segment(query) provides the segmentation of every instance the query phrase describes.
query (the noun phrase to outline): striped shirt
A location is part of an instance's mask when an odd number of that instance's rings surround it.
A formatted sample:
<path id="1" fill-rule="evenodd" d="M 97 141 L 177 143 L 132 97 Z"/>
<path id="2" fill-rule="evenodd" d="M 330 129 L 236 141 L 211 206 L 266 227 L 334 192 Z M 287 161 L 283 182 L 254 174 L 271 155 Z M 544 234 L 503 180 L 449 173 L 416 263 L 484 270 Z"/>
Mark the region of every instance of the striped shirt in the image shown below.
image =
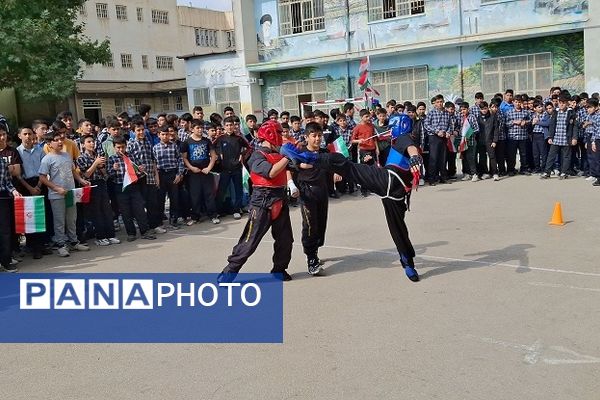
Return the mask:
<path id="1" fill-rule="evenodd" d="M 96 154 L 88 154 L 86 151 L 77 158 L 76 163 L 77 166 L 81 172 L 82 175 L 87 176 L 84 175 L 87 170 L 91 168 L 97 156 Z M 106 180 L 108 176 L 105 165 L 103 168 L 97 167 L 89 178 L 89 180 L 93 181 L 102 180 Z"/>
<path id="2" fill-rule="evenodd" d="M 539 121 L 541 121 L 543 117 L 543 114 L 539 114 L 535 113 L 532 116 L 532 121 L 535 117 L 536 118 L 538 119 L 538 123 L 534 124 L 533 125 L 533 134 L 543 134 L 544 132 L 544 128 L 540 125 L 539 125 Z"/>
<path id="3" fill-rule="evenodd" d="M 526 140 L 528 136 L 528 129 L 527 125 L 523 126 L 514 124 L 515 121 L 529 121 L 530 119 L 529 111 L 523 110 L 517 111 L 516 109 L 512 109 L 506 113 L 506 122 L 508 129 L 508 139 L 513 140 Z"/>
<path id="4" fill-rule="evenodd" d="M 161 142 L 153 147 L 153 154 L 157 164 L 157 168 L 160 170 L 169 170 L 178 169 L 178 175 L 182 175 L 184 171 L 184 166 L 181 155 L 180 149 L 178 145 L 174 143 L 165 144 Z"/>
<path id="5" fill-rule="evenodd" d="M 559 146 L 568 146 L 569 144 L 567 138 L 568 119 L 569 111 L 562 111 L 558 110 L 556 117 L 556 128 L 552 140 L 552 144 Z"/>
<path id="6" fill-rule="evenodd" d="M 592 122 L 593 123 L 585 128 L 585 139 L 587 143 L 590 140 L 600 140 L 600 113 L 596 111 L 592 114 L 588 114 L 586 121 Z"/>
<path id="7" fill-rule="evenodd" d="M 146 183 L 152 185 L 156 185 L 156 177 L 154 172 L 156 168 L 156 160 L 154 156 L 153 147 L 147 139 L 141 140 L 135 139 L 127 143 L 127 153 L 136 159 L 140 161 L 139 166 L 143 166 L 146 176 Z"/>
<path id="8" fill-rule="evenodd" d="M 9 170 L 9 165 L 4 159 L 0 157 L 0 192 L 4 191 L 11 192 L 15 190 Z"/>

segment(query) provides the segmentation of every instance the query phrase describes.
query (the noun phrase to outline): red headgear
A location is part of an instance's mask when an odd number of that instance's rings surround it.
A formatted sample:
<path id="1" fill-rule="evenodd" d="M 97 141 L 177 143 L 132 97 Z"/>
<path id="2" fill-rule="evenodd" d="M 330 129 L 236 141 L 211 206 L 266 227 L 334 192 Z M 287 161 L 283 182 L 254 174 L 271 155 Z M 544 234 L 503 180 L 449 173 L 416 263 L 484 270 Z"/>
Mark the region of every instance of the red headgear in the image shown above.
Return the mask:
<path id="1" fill-rule="evenodd" d="M 262 124 L 259 129 L 257 134 L 257 138 L 262 141 L 266 141 L 272 145 L 277 146 L 282 146 L 283 143 L 282 134 L 283 131 L 281 126 L 277 121 L 269 120 Z"/>

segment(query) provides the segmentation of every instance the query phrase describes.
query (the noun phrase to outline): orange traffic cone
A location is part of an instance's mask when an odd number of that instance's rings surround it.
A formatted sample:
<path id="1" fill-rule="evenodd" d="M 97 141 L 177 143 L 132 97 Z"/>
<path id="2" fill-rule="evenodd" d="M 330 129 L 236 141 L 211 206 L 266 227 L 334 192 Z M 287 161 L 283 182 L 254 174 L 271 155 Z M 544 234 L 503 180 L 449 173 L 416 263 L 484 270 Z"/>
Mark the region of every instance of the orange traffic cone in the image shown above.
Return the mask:
<path id="1" fill-rule="evenodd" d="M 561 226 L 565 225 L 564 221 L 563 220 L 561 204 L 560 202 L 556 202 L 555 205 L 551 220 L 550 220 L 549 224 L 552 225 L 556 225 Z"/>

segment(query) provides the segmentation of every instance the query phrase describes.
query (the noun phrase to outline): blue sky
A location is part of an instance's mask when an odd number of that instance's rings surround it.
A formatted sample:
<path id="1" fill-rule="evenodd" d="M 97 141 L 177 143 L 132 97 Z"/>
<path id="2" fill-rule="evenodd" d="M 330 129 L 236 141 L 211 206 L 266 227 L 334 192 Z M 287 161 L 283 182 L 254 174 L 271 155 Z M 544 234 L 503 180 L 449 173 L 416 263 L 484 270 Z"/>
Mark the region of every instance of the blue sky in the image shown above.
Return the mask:
<path id="1" fill-rule="evenodd" d="M 194 7 L 206 8 L 216 10 L 226 11 L 230 11 L 232 6 L 231 4 L 231 0 L 177 0 L 178 5 L 182 5 L 189 6 L 190 4 Z"/>

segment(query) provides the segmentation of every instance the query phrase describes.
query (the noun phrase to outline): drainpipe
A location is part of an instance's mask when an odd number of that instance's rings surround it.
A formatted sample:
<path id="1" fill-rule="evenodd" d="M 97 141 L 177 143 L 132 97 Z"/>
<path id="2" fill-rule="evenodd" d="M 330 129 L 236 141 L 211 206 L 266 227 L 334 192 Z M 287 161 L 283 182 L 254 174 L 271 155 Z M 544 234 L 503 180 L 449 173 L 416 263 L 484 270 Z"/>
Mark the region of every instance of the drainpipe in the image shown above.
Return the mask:
<path id="1" fill-rule="evenodd" d="M 459 46 L 460 68 L 460 84 L 461 98 L 465 99 L 464 84 L 464 69 L 463 50 L 463 46 L 461 43 Z M 463 23 L 463 7 L 462 0 L 458 0 L 459 19 L 460 29 L 460 39 L 462 39 L 464 34 Z"/>
<path id="2" fill-rule="evenodd" d="M 347 44 L 346 53 L 347 58 L 351 50 L 350 26 L 350 0 L 345 0 L 346 14 L 346 46 Z M 347 75 L 347 98 L 352 98 L 352 84 L 350 74 L 350 61 L 348 60 L 346 61 Z"/>

